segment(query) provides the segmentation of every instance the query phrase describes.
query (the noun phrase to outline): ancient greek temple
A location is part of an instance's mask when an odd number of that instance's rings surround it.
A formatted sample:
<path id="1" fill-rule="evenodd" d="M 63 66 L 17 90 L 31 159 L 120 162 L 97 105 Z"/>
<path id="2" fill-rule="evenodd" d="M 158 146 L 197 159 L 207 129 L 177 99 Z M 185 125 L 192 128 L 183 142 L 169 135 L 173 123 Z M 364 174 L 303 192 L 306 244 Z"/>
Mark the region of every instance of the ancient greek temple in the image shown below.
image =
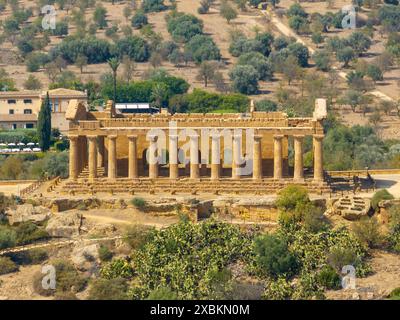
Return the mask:
<path id="1" fill-rule="evenodd" d="M 274 193 L 288 184 L 300 184 L 315 192 L 324 192 L 330 188 L 324 181 L 323 160 L 323 121 L 326 117 L 326 102 L 322 99 L 317 99 L 313 118 L 290 118 L 283 112 L 258 112 L 252 105 L 248 113 L 226 114 L 170 114 L 165 111 L 158 114 L 125 114 L 117 113 L 110 100 L 104 111 L 87 111 L 83 103 L 72 100 L 66 114 L 70 126 L 68 135 L 70 142 L 69 181 L 66 185 L 67 190 L 78 192 L 111 192 L 192 193 L 252 193 L 257 194 Z M 313 149 L 313 168 L 305 170 L 303 145 L 306 136 L 312 137 Z M 293 143 L 294 155 L 294 164 L 289 165 L 289 142 Z"/>

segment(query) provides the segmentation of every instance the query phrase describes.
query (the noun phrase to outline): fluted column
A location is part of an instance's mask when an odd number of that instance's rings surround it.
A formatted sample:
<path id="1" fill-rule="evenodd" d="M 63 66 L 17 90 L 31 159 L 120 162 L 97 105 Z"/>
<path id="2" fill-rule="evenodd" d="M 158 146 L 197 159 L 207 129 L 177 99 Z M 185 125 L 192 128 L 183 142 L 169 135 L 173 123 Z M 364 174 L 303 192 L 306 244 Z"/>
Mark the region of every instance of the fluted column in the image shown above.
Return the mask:
<path id="1" fill-rule="evenodd" d="M 97 159 L 97 166 L 100 167 L 104 167 L 105 159 L 104 160 L 105 155 L 104 138 L 104 136 L 98 136 L 98 143 L 97 150 L 98 148 Z"/>
<path id="2" fill-rule="evenodd" d="M 294 164 L 294 180 L 296 180 L 300 181 L 304 179 L 304 175 L 303 154 L 303 145 L 304 135 L 295 135 L 293 136 L 294 140 L 294 153 L 295 151 L 294 159 L 295 163 Z"/>
<path id="3" fill-rule="evenodd" d="M 283 160 L 282 151 L 282 141 L 284 136 L 282 135 L 275 135 L 274 138 L 274 179 L 278 180 L 282 179 L 283 175 L 282 170 L 282 164 Z"/>
<path id="4" fill-rule="evenodd" d="M 190 136 L 190 178 L 193 179 L 198 179 L 200 175 L 199 174 L 199 137 L 198 133 Z"/>
<path id="5" fill-rule="evenodd" d="M 109 135 L 108 138 L 108 179 L 112 180 L 116 179 L 117 175 L 117 169 L 116 164 L 117 160 L 116 155 L 116 142 L 117 136 L 115 135 Z"/>
<path id="6" fill-rule="evenodd" d="M 178 135 L 174 134 L 170 134 L 169 137 L 169 171 L 170 179 L 176 179 L 179 177 L 178 156 Z"/>
<path id="7" fill-rule="evenodd" d="M 214 180 L 218 180 L 220 177 L 220 136 L 219 134 L 215 134 L 210 138 L 212 139 L 211 144 L 211 172 L 211 179 Z"/>
<path id="8" fill-rule="evenodd" d="M 320 182 L 324 180 L 323 167 L 323 141 L 324 135 L 320 134 L 321 135 L 314 135 L 313 138 L 314 159 L 314 179 L 315 181 Z"/>
<path id="9" fill-rule="evenodd" d="M 240 170 L 241 150 L 241 144 L 242 138 L 241 134 L 235 134 L 233 135 L 232 154 L 232 178 L 235 179 L 239 179 L 240 177 Z"/>
<path id="10" fill-rule="evenodd" d="M 128 175 L 130 179 L 134 179 L 138 178 L 138 174 L 137 155 L 137 136 L 135 135 L 128 135 L 128 141 L 129 147 L 128 154 L 129 152 L 128 159 Z"/>
<path id="11" fill-rule="evenodd" d="M 94 180 L 97 176 L 97 136 L 88 136 L 89 148 L 88 158 L 89 176 L 89 180 Z"/>
<path id="12" fill-rule="evenodd" d="M 148 158 L 149 166 L 149 177 L 150 179 L 154 179 L 158 178 L 158 162 L 157 147 L 157 143 L 158 137 L 156 136 L 149 136 L 150 141 L 149 152 L 149 160 Z"/>
<path id="13" fill-rule="evenodd" d="M 253 179 L 259 180 L 262 179 L 262 147 L 261 149 L 262 136 L 260 135 L 255 135 L 254 137 L 253 152 Z"/>
<path id="14" fill-rule="evenodd" d="M 75 181 L 78 177 L 78 136 L 69 136 L 70 143 L 69 156 L 69 178 Z"/>

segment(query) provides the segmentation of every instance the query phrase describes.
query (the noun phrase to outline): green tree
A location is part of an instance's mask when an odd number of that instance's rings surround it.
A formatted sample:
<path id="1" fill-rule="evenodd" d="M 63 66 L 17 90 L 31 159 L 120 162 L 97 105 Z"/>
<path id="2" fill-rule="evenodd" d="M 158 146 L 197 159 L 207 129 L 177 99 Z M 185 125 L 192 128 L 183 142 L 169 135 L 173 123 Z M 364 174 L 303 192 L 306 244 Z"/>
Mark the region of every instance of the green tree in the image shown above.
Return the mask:
<path id="1" fill-rule="evenodd" d="M 355 54 L 354 50 L 350 47 L 345 47 L 341 49 L 339 49 L 336 53 L 336 57 L 338 61 L 344 63 L 343 67 L 348 67 L 350 61 L 354 59 L 355 58 Z"/>
<path id="2" fill-rule="evenodd" d="M 271 80 L 273 75 L 273 69 L 267 58 L 262 54 L 258 52 L 248 52 L 250 53 L 245 53 L 240 56 L 238 61 L 238 65 L 250 65 L 254 67 L 258 74 L 258 79 L 261 80 Z"/>
<path id="3" fill-rule="evenodd" d="M 218 68 L 218 66 L 216 62 L 210 61 L 204 61 L 200 64 L 199 68 L 198 73 L 196 78 L 199 80 L 204 82 L 204 86 L 207 87 L 210 80 L 213 80 L 214 75 Z"/>
<path id="4" fill-rule="evenodd" d="M 104 29 L 108 24 L 106 18 L 107 11 L 102 5 L 98 5 L 95 9 L 94 13 L 93 14 L 93 19 L 94 21 L 100 29 Z"/>
<path id="5" fill-rule="evenodd" d="M 39 139 L 39 145 L 42 150 L 45 151 L 49 150 L 51 141 L 51 109 L 49 96 L 48 91 L 45 99 L 42 103 L 38 118 L 37 129 L 37 131 Z"/>
<path id="6" fill-rule="evenodd" d="M 115 58 L 112 58 L 108 60 L 108 64 L 112 71 L 113 79 L 113 99 L 114 103 L 116 103 L 117 95 L 117 71 L 120 64 L 120 63 L 119 59 Z"/>
<path id="7" fill-rule="evenodd" d="M 258 92 L 258 79 L 259 75 L 257 71 L 253 66 L 249 65 L 236 65 L 229 74 L 231 79 L 233 88 L 237 91 L 243 94 L 254 94 Z"/>
<path id="8" fill-rule="evenodd" d="M 230 21 L 237 18 L 237 12 L 226 0 L 221 3 L 220 11 L 220 15 L 227 20 L 227 21 L 229 25 Z"/>
<path id="9" fill-rule="evenodd" d="M 39 90 L 42 88 L 42 84 L 39 79 L 38 79 L 34 76 L 33 75 L 29 75 L 27 79 L 24 83 L 24 88 L 27 90 Z"/>
<path id="10" fill-rule="evenodd" d="M 367 51 L 370 47 L 372 43 L 371 39 L 366 35 L 362 32 L 358 31 L 355 31 L 348 37 L 347 41 L 349 45 L 353 48 L 357 55 L 360 55 Z"/>

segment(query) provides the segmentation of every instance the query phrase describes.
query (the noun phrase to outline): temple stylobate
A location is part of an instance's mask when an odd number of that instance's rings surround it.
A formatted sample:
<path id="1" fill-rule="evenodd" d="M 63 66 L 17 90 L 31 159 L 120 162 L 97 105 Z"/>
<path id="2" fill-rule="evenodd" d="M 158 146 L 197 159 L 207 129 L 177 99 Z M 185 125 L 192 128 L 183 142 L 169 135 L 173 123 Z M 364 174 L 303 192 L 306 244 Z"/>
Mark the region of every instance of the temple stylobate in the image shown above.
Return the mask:
<path id="1" fill-rule="evenodd" d="M 320 192 L 328 190 L 328 185 L 324 182 L 323 161 L 323 128 L 322 123 L 326 116 L 326 101 L 320 98 L 316 102 L 313 118 L 290 118 L 283 112 L 257 112 L 252 106 L 249 112 L 233 114 L 171 114 L 164 112 L 157 114 L 117 114 L 110 100 L 104 111 L 87 112 L 84 105 L 77 101 L 71 101 L 67 114 L 70 125 L 69 133 L 70 145 L 70 160 L 68 189 L 81 192 L 88 188 L 94 192 L 101 192 L 111 188 L 117 192 L 197 192 L 272 193 L 291 183 L 302 184 L 313 191 Z M 309 136 L 313 139 L 313 167 L 304 169 L 304 139 Z M 294 153 L 292 166 L 289 163 L 289 143 L 293 146 Z"/>

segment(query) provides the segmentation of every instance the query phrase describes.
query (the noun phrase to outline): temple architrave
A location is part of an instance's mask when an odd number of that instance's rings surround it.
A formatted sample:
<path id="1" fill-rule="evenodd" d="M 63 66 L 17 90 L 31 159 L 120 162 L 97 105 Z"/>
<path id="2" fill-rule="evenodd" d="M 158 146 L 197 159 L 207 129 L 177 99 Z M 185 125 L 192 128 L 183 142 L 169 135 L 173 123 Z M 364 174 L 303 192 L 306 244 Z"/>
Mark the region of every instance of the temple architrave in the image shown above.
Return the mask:
<path id="1" fill-rule="evenodd" d="M 226 114 L 171 114 L 164 112 L 157 114 L 118 114 L 110 100 L 103 112 L 86 111 L 85 104 L 76 100 L 70 102 L 66 115 L 70 123 L 68 135 L 70 142 L 69 180 L 65 185 L 65 191 L 81 193 L 91 192 L 168 193 L 209 193 L 258 194 L 275 193 L 290 183 L 303 185 L 312 192 L 322 193 L 331 190 L 324 181 L 323 160 L 323 121 L 327 115 L 325 99 L 317 99 L 313 116 L 308 118 L 290 118 L 283 112 L 257 112 L 252 104 L 248 113 Z M 303 140 L 308 136 L 312 137 L 313 145 L 313 169 L 304 170 Z M 288 157 L 289 143 L 293 143 L 294 151 L 294 166 L 289 166 Z"/>

